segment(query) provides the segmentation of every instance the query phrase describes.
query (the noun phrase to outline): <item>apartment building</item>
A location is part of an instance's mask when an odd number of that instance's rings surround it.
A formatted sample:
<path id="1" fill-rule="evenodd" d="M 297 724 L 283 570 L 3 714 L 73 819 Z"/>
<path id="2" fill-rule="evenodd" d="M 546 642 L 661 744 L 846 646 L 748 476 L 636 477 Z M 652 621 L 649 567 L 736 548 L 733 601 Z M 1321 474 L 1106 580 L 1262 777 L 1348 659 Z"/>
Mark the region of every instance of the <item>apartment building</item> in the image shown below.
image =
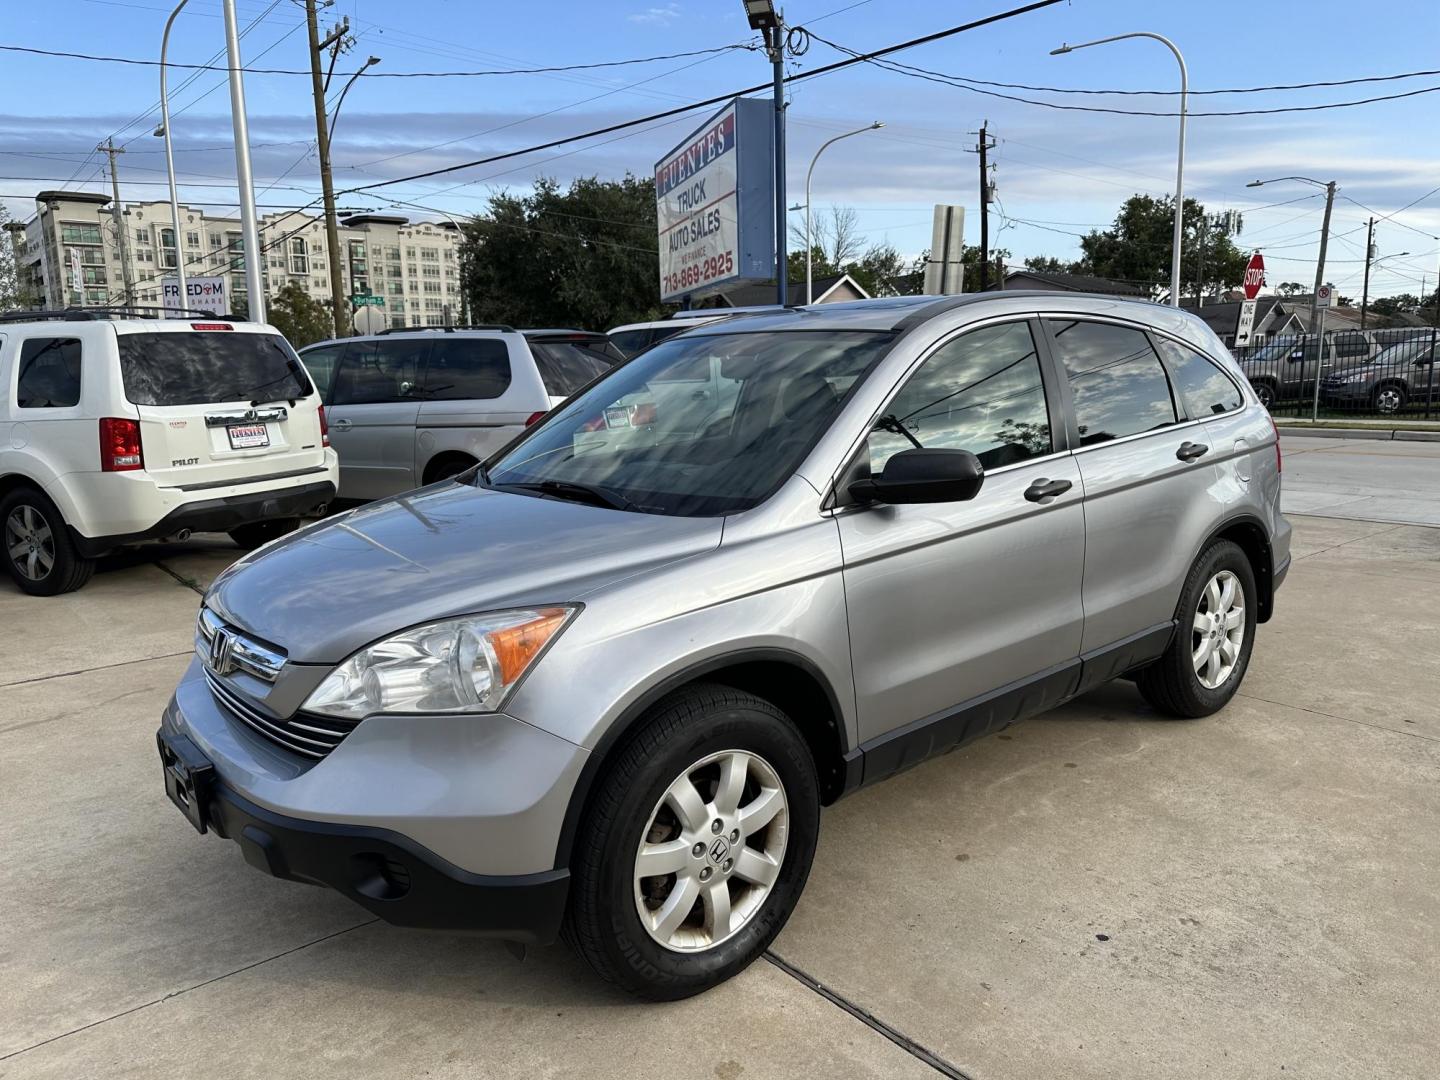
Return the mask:
<path id="1" fill-rule="evenodd" d="M 175 236 L 168 202 L 128 203 L 122 213 L 127 265 L 122 266 L 121 248 L 110 196 L 97 193 L 47 190 L 36 195 L 36 215 L 10 229 L 21 292 L 45 308 L 123 304 L 128 292 L 132 303 L 160 307 L 162 279 L 173 277 L 182 258 L 189 276 L 225 276 L 232 304 L 247 297 L 246 258 L 240 220 L 182 204 L 180 237 Z M 341 220 L 342 278 L 347 296 L 380 296 L 384 315 L 391 326 L 441 325 L 458 321 L 461 308 L 457 227 L 451 223 L 414 222 L 402 215 L 360 214 Z M 296 283 L 318 302 L 329 302 L 330 281 L 324 224 L 320 217 L 296 212 L 272 212 L 258 219 L 265 295 L 272 298 L 287 284 Z M 80 260 L 82 289 L 75 288 L 72 251 Z"/>

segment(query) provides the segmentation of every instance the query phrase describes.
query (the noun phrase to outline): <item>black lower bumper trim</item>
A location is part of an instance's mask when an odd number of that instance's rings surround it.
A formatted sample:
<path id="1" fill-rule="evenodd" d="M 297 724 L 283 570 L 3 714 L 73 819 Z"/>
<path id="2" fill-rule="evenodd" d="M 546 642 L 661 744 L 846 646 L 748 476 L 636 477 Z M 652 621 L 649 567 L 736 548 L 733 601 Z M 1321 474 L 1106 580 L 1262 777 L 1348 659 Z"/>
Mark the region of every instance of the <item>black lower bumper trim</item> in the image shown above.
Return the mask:
<path id="1" fill-rule="evenodd" d="M 334 888 L 389 923 L 400 926 L 468 931 L 529 944 L 548 944 L 557 938 L 568 896 L 569 871 L 562 869 L 520 876 L 491 876 L 468 873 L 401 834 L 379 828 L 318 822 L 279 815 L 249 802 L 219 781 L 208 791 L 202 819 L 212 831 L 239 844 L 247 863 L 275 877 Z"/>
<path id="2" fill-rule="evenodd" d="M 176 509 L 149 528 L 135 533 L 87 538 L 70 527 L 70 533 L 80 554 L 88 558 L 97 558 L 120 546 L 172 536 L 188 529 L 194 532 L 224 532 L 249 523 L 280 518 L 297 517 L 318 510 L 334 500 L 336 487 L 327 480 L 297 487 L 250 493 L 188 503 Z"/>

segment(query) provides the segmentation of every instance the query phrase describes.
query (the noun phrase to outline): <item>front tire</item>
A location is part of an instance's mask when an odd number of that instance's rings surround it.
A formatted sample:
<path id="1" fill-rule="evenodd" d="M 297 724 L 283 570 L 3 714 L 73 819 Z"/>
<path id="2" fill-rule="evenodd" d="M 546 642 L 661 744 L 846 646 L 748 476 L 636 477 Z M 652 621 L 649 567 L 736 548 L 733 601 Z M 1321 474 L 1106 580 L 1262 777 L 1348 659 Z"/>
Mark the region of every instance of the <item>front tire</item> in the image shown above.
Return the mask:
<path id="1" fill-rule="evenodd" d="M 1398 384 L 1391 383 L 1380 386 L 1376 389 L 1372 397 L 1372 403 L 1375 411 L 1383 415 L 1393 415 L 1400 412 L 1405 406 L 1407 399 L 1404 388 Z"/>
<path id="2" fill-rule="evenodd" d="M 80 589 L 93 575 L 94 560 L 82 556 L 75 547 L 57 508 L 45 495 L 33 488 L 19 486 L 0 500 L 0 550 L 3 554 L 6 568 L 20 589 L 35 596 L 53 596 Z"/>
<path id="3" fill-rule="evenodd" d="M 1177 717 L 1194 718 L 1210 715 L 1222 708 L 1236 692 L 1246 672 L 1254 644 L 1257 594 L 1253 569 L 1244 551 L 1230 540 L 1217 540 L 1205 549 L 1194 564 L 1182 590 L 1175 635 L 1162 658 L 1139 672 L 1137 686 L 1147 701 L 1160 712 Z"/>
<path id="4" fill-rule="evenodd" d="M 1258 382 L 1252 384 L 1258 400 L 1261 405 L 1268 410 L 1272 409 L 1276 401 L 1276 393 L 1273 385 L 1267 382 Z"/>
<path id="5" fill-rule="evenodd" d="M 246 551 L 251 551 L 277 538 L 295 530 L 299 525 L 299 518 L 278 518 L 244 524 L 231 530 L 227 533 L 235 544 Z"/>
<path id="6" fill-rule="evenodd" d="M 697 994 L 739 973 L 765 950 L 791 914 L 807 879 L 818 836 L 819 794 L 814 762 L 807 744 L 787 716 L 764 699 L 720 685 L 698 685 L 678 692 L 656 706 L 625 745 L 602 780 L 577 835 L 566 937 L 601 977 L 649 1000 L 673 1000 Z"/>

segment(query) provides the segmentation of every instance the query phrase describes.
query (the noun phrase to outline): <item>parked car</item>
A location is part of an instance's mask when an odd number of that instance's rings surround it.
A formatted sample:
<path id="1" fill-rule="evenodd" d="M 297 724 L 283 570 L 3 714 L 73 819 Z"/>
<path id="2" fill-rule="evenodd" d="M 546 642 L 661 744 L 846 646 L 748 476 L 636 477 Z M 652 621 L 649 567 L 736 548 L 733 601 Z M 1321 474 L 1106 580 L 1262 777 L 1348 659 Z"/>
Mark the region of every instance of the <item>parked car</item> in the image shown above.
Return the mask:
<path id="1" fill-rule="evenodd" d="M 45 597 L 78 589 L 91 577 L 96 559 L 120 547 L 149 540 L 187 537 L 191 531 L 226 531 L 241 547 L 254 547 L 295 527 L 301 516 L 322 510 L 336 495 L 337 468 L 318 395 L 291 347 L 273 327 L 207 316 L 201 319 L 146 318 L 134 309 L 23 312 L 0 317 L 0 534 L 6 570 L 24 592 Z"/>
<path id="2" fill-rule="evenodd" d="M 1428 331 L 1406 328 L 1395 330 L 1338 331 L 1326 334 L 1323 362 L 1318 337 L 1313 334 L 1281 336 L 1251 347 L 1247 355 L 1235 357 L 1267 409 L 1279 401 L 1310 400 L 1315 392 L 1315 380 L 1318 371 L 1324 381 L 1324 372 L 1366 362 L 1393 345 L 1424 335 L 1428 338 Z"/>
<path id="3" fill-rule="evenodd" d="M 676 317 L 663 320 L 629 324 L 616 327 L 607 332 L 607 336 L 614 346 L 628 358 L 637 355 L 652 346 L 694 327 L 726 317 L 725 313 L 710 311 L 687 311 L 676 313 Z"/>
<path id="4" fill-rule="evenodd" d="M 1396 414 L 1411 404 L 1422 404 L 1440 401 L 1440 374 L 1436 373 L 1437 343 L 1433 336 L 1412 338 L 1390 346 L 1368 361 L 1332 372 L 1322 379 L 1321 396 L 1326 405 L 1337 408 L 1367 408 L 1383 415 Z"/>
<path id="5" fill-rule="evenodd" d="M 300 353 L 321 388 L 329 413 L 331 435 L 340 460 L 340 497 L 348 501 L 381 498 L 463 472 L 506 443 L 560 402 L 624 357 L 602 334 L 571 330 L 518 331 L 506 326 L 412 328 L 318 343 Z"/>
<path id="6" fill-rule="evenodd" d="M 683 998 L 735 974 L 761 954 L 796 906 L 817 845 L 821 805 L 1125 674 L 1160 714 L 1195 718 L 1220 710 L 1237 690 L 1290 562 L 1290 527 L 1280 513 L 1281 463 L 1275 427 L 1214 334 L 1196 317 L 1151 303 L 1031 291 L 864 301 L 714 323 L 663 343 L 611 371 L 466 476 L 370 505 L 291 536 L 223 572 L 204 597 L 193 660 L 164 712 L 158 737 L 167 791 L 195 828 L 238 841 L 248 862 L 278 877 L 328 884 L 386 920 L 547 943 L 561 930 L 601 976 L 648 998 Z"/>

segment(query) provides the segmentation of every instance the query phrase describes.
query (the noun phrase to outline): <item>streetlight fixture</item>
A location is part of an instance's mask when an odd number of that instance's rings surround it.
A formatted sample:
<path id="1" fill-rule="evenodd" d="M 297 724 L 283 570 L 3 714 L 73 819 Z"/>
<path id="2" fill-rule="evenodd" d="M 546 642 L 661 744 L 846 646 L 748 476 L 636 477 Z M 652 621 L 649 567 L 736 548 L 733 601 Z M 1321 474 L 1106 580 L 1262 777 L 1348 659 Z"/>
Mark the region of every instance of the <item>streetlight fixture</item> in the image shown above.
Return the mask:
<path id="1" fill-rule="evenodd" d="M 766 31 L 780 27 L 780 20 L 774 6 L 773 0 L 744 0 L 744 5 L 749 24 L 752 30 Z"/>
<path id="2" fill-rule="evenodd" d="M 167 60 L 168 40 L 173 23 L 189 0 L 180 0 L 166 21 L 163 33 L 159 67 L 160 89 L 161 123 L 155 134 L 163 136 L 168 183 L 178 285 L 178 308 L 182 313 L 189 307 L 187 279 L 181 243 L 181 225 L 175 169 L 174 165 L 167 91 Z M 162 277 L 162 310 L 164 306 L 164 285 Z"/>
<path id="3" fill-rule="evenodd" d="M 368 57 L 364 65 L 353 74 L 346 83 L 341 92 L 334 107 L 331 111 L 328 127 L 327 139 L 333 139 L 334 127 L 338 120 L 339 113 L 349 89 L 367 69 L 381 63 L 381 58 L 372 55 Z"/>
<path id="4" fill-rule="evenodd" d="M 1336 181 L 1322 182 L 1305 176 L 1285 176 L 1266 180 L 1256 180 L 1246 184 L 1247 188 L 1258 188 L 1267 184 L 1285 181 L 1301 182 L 1322 188 L 1326 191 L 1326 198 L 1312 299 L 1310 325 L 1312 332 L 1319 323 L 1319 293 L 1324 281 L 1325 265 L 1333 204 L 1337 188 Z"/>
<path id="5" fill-rule="evenodd" d="M 811 183 L 815 166 L 824 150 L 840 140 L 884 127 L 884 122 L 877 120 L 866 126 L 834 137 L 822 144 L 813 157 L 807 172 L 804 208 L 805 212 L 806 264 L 806 305 L 813 304 L 813 243 L 811 221 Z"/>
<path id="6" fill-rule="evenodd" d="M 1183 230 L 1183 175 L 1188 103 L 1188 71 L 1182 54 L 1171 40 L 1159 34 L 1148 32 L 1132 32 L 1075 45 L 1065 44 L 1051 51 L 1050 55 L 1062 55 L 1080 49 L 1133 38 L 1148 38 L 1158 41 L 1167 47 L 1175 57 L 1180 71 L 1180 94 L 1179 127 L 1171 272 L 1170 305 L 1178 307 L 1180 303 L 1180 283 L 1181 249 Z"/>

